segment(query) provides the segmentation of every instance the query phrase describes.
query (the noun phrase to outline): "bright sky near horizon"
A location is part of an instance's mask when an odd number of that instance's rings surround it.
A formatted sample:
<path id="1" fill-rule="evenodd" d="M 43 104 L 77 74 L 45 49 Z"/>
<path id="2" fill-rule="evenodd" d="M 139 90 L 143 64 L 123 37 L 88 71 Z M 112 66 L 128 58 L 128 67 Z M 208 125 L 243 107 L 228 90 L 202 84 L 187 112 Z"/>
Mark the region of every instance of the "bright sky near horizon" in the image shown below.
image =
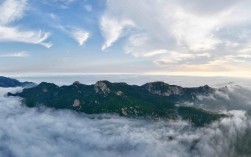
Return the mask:
<path id="1" fill-rule="evenodd" d="M 220 76 L 251 77 L 251 0 L 245 0 L 165 0 L 52 0 L 0 0 L 0 74 L 66 73 L 70 74 L 83 73 L 118 73 L 175 75 Z"/>

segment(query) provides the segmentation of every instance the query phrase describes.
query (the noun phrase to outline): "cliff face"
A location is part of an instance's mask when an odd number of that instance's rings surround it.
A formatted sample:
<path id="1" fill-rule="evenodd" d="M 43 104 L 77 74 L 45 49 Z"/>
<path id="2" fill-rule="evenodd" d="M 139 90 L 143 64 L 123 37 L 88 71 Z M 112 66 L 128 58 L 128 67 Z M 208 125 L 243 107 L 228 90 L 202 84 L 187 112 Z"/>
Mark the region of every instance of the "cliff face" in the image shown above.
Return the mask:
<path id="1" fill-rule="evenodd" d="M 94 86 L 94 90 L 95 88 L 96 93 L 102 93 L 106 95 L 110 93 L 110 90 L 106 84 L 105 81 L 100 81 L 96 82 L 96 84 Z"/>
<path id="2" fill-rule="evenodd" d="M 171 119 L 183 118 L 190 121 L 197 126 L 201 126 L 206 124 L 221 117 L 221 115 L 190 107 L 183 107 L 174 105 L 179 102 L 196 99 L 195 94 L 207 95 L 215 90 L 209 86 L 205 86 L 194 88 L 183 88 L 179 86 L 171 85 L 161 82 L 154 82 L 145 84 L 141 86 L 131 85 L 124 83 L 112 83 L 108 81 L 99 81 L 93 85 L 85 85 L 75 81 L 72 85 L 60 87 L 54 84 L 44 82 L 35 87 L 25 89 L 20 93 L 13 94 L 9 92 L 8 96 L 18 96 L 24 98 L 24 102 L 27 106 L 32 107 L 39 105 L 43 105 L 58 109 L 69 109 L 87 113 L 89 114 L 108 113 L 114 113 L 123 116 L 135 117 L 138 116 L 148 117 L 156 119 L 162 118 Z"/>

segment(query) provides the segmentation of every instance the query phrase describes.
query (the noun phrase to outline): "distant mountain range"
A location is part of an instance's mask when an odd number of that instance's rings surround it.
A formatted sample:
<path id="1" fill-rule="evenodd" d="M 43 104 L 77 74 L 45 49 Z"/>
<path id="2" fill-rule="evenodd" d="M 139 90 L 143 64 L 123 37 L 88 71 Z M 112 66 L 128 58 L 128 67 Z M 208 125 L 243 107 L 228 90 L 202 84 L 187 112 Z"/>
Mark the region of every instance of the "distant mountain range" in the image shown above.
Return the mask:
<path id="1" fill-rule="evenodd" d="M 2 76 L 0 76 L 0 87 L 30 87 L 35 86 L 35 84 L 31 82 L 21 82 L 15 79 Z"/>
<path id="2" fill-rule="evenodd" d="M 167 84 L 163 82 L 155 82 L 147 83 L 141 86 L 133 85 L 129 85 L 125 83 L 112 83 L 108 81 L 99 81 L 92 85 L 85 85 L 77 81 L 68 86 L 62 86 L 60 87 L 52 83 L 43 82 L 36 86 L 31 88 L 26 88 L 20 93 L 8 93 L 8 96 L 18 96 L 23 98 L 23 102 L 29 107 L 33 107 L 42 105 L 57 109 L 68 109 L 89 114 L 95 114 L 106 113 L 117 114 L 121 116 L 132 117 L 142 117 L 154 119 L 181 119 L 188 120 L 196 126 L 204 126 L 226 115 L 211 112 L 190 106 L 182 106 L 182 103 L 186 101 L 197 101 L 197 95 L 207 95 L 215 91 L 215 89 L 208 86 L 204 86 L 193 88 L 184 88 L 179 86 Z"/>

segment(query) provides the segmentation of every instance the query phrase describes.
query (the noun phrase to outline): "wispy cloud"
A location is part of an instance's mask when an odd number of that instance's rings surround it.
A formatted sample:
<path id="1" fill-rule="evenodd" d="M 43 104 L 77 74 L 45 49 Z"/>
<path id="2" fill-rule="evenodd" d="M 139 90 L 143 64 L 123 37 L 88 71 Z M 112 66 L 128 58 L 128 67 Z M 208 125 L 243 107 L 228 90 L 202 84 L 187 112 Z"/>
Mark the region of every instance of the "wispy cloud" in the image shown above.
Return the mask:
<path id="1" fill-rule="evenodd" d="M 21 42 L 25 43 L 38 44 L 48 48 L 52 47 L 52 43 L 45 42 L 48 38 L 50 34 L 46 32 L 29 30 L 21 29 L 17 26 L 13 26 L 13 24 L 12 23 L 22 18 L 24 15 L 27 8 L 27 0 L 5 0 L 0 6 L 0 14 L 1 12 L 0 21 L 0 42 Z"/>
<path id="2" fill-rule="evenodd" d="M 152 57 L 157 55 L 169 53 L 164 49 L 159 49 L 161 50 L 156 50 L 145 54 L 142 56 L 147 57 Z"/>
<path id="3" fill-rule="evenodd" d="M 68 9 L 71 4 L 77 1 L 78 0 L 44 0 L 43 3 L 49 5 L 49 6 L 60 7 L 62 9 Z"/>
<path id="4" fill-rule="evenodd" d="M 76 28 L 74 29 L 70 32 L 69 32 L 74 39 L 78 42 L 80 46 L 84 45 L 84 43 L 88 40 L 90 36 L 89 32 L 86 31 L 82 29 L 77 28 L 76 30 Z"/>
<path id="5" fill-rule="evenodd" d="M 1 16 L 0 17 L 0 23 L 1 25 L 5 25 L 15 21 L 22 18 L 24 16 L 24 12 L 26 9 L 27 4 L 27 0 L 5 0 L 0 7 Z"/>
<path id="6" fill-rule="evenodd" d="M 165 52 L 168 53 L 164 55 L 160 58 L 154 61 L 157 65 L 162 66 L 178 65 L 182 65 L 197 64 L 204 64 L 208 63 L 211 59 L 212 56 L 208 53 L 200 53 L 196 54 L 184 53 L 173 52 L 175 51 L 171 52 Z"/>
<path id="7" fill-rule="evenodd" d="M 25 51 L 22 51 L 18 52 L 4 53 L 2 54 L 1 52 L 0 55 L 1 58 L 5 57 L 9 58 L 10 56 L 10 58 L 15 57 L 13 58 L 18 57 L 16 58 L 23 57 L 27 57 L 30 55 Z"/>
<path id="8" fill-rule="evenodd" d="M 147 34 L 145 33 L 140 33 L 132 35 L 128 38 L 126 45 L 124 47 L 125 52 L 128 54 L 130 54 L 136 57 L 150 57 L 154 56 L 168 52 L 162 44 L 157 42 Z"/>
<path id="9" fill-rule="evenodd" d="M 138 57 L 153 57 L 153 61 L 159 65 L 180 65 L 184 64 L 195 65 L 206 65 L 210 62 L 218 61 L 227 58 L 232 61 L 241 60 L 247 64 L 250 60 L 245 57 L 240 57 L 241 52 L 251 52 L 250 49 L 251 21 L 250 10 L 247 6 L 251 5 L 250 1 L 246 0 L 242 1 L 236 1 L 232 0 L 228 1 L 224 0 L 218 3 L 214 0 L 209 2 L 205 0 L 196 1 L 189 3 L 185 0 L 174 1 L 170 0 L 162 0 L 158 1 L 150 0 L 145 1 L 141 0 L 135 2 L 123 0 L 122 1 L 110 0 L 107 3 L 107 7 L 103 15 L 100 20 L 100 29 L 105 39 L 103 49 L 108 48 L 118 40 L 133 23 L 133 27 L 134 31 L 125 38 L 125 43 L 124 47 L 125 53 Z M 129 21 L 125 23 L 124 20 Z"/>
<path id="10" fill-rule="evenodd" d="M 84 44 L 90 37 L 90 33 L 84 29 L 79 27 L 73 26 L 65 26 L 59 25 L 55 27 L 67 34 L 75 40 L 80 46 L 84 45 Z"/>
<path id="11" fill-rule="evenodd" d="M 100 21 L 100 28 L 102 31 L 103 36 L 105 40 L 105 42 L 103 46 L 102 45 L 102 50 L 104 50 L 112 46 L 112 44 L 118 40 L 122 35 L 122 34 L 127 27 L 129 27 L 134 26 L 133 22 L 129 20 L 123 19 L 125 20 L 121 20 L 115 19 L 112 17 L 108 17 L 110 16 L 106 15 L 102 17 Z"/>
<path id="12" fill-rule="evenodd" d="M 45 42 L 45 40 L 47 40 L 50 34 L 49 33 L 45 33 L 41 31 L 22 31 L 17 27 L 10 27 L 0 26 L 0 42 L 21 42 L 25 43 L 38 44 L 43 46 L 47 48 L 53 47 L 52 46 L 52 44 L 50 43 Z"/>

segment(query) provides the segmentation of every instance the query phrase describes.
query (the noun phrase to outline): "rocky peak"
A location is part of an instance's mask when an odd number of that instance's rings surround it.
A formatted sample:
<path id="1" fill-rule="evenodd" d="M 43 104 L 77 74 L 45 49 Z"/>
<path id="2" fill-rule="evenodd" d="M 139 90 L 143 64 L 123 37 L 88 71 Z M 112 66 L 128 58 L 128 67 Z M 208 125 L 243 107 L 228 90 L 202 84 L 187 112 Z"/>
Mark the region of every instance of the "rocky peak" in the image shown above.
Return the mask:
<path id="1" fill-rule="evenodd" d="M 96 93 L 100 93 L 101 92 L 105 94 L 106 94 L 110 93 L 110 89 L 108 88 L 107 83 L 109 81 L 99 81 L 95 83 L 94 88 L 96 92 Z"/>
<path id="2" fill-rule="evenodd" d="M 78 81 L 76 81 L 72 84 L 75 85 L 79 85 L 82 84 Z"/>
<path id="3" fill-rule="evenodd" d="M 58 86 L 52 83 L 43 82 L 41 83 L 36 87 L 39 89 L 44 93 L 46 93 L 52 89 L 54 89 L 58 88 Z"/>
<path id="4" fill-rule="evenodd" d="M 214 91 L 214 88 L 212 88 L 207 85 L 203 86 L 202 86 L 198 88 L 200 93 L 206 94 L 211 93 Z"/>
<path id="5" fill-rule="evenodd" d="M 43 83 L 41 83 L 36 87 L 41 88 L 47 87 L 50 88 L 58 88 L 58 86 L 53 83 L 41 82 Z"/>
<path id="6" fill-rule="evenodd" d="M 165 83 L 160 81 L 156 82 L 154 82 L 148 83 L 143 85 L 144 88 L 150 92 L 150 93 L 159 95 L 163 96 L 178 95 L 182 94 L 183 92 L 183 88 L 179 86 L 171 85 Z"/>
<path id="7" fill-rule="evenodd" d="M 157 81 L 155 82 L 150 82 L 145 84 L 145 86 L 161 86 L 170 85 L 166 83 L 161 81 Z"/>

